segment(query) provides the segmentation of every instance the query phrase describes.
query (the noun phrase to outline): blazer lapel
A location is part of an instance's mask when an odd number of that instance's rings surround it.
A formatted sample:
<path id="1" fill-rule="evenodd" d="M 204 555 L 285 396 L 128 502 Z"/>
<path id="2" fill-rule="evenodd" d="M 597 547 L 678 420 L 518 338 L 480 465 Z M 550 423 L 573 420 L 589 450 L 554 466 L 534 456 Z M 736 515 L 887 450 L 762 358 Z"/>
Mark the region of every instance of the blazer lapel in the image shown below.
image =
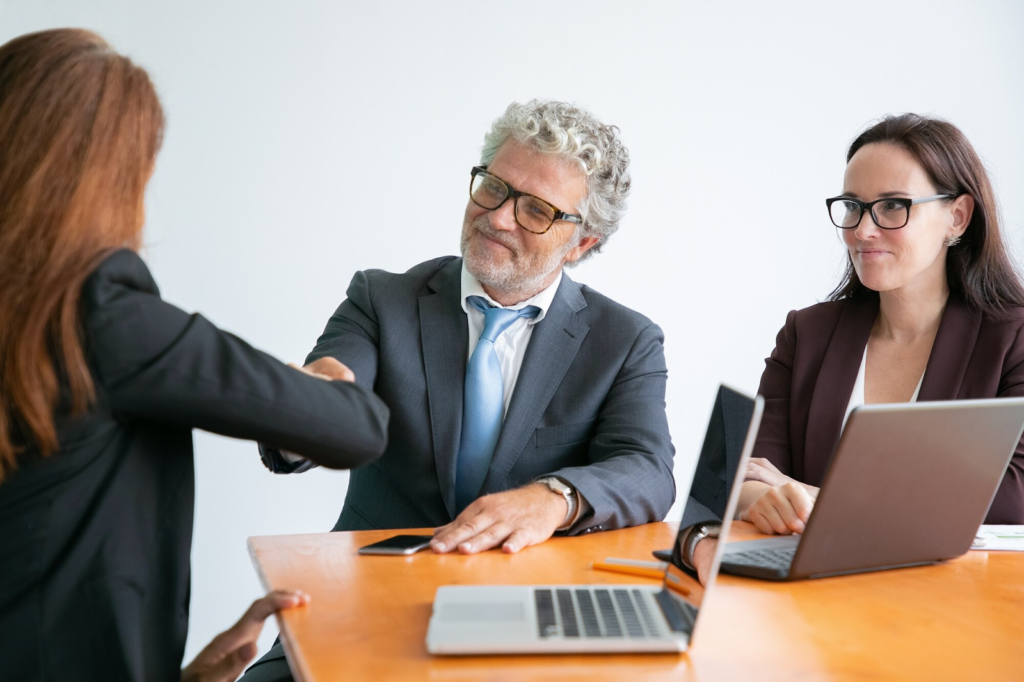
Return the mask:
<path id="1" fill-rule="evenodd" d="M 958 398 L 965 374 L 979 335 L 982 321 L 982 312 L 969 307 L 958 297 L 951 295 L 948 301 L 931 351 L 918 397 L 919 401 L 953 400 Z"/>
<path id="2" fill-rule="evenodd" d="M 513 394 L 483 487 L 483 494 L 506 488 L 505 478 L 520 455 L 575 357 L 590 328 L 575 315 L 587 305 L 576 284 L 565 273 L 545 318 L 534 327 Z"/>
<path id="3" fill-rule="evenodd" d="M 840 435 L 845 415 L 870 333 L 878 313 L 879 297 L 867 295 L 850 299 L 845 305 L 829 341 L 815 385 L 808 416 L 808 423 L 802 462 L 794 461 L 794 472 L 803 472 L 802 480 L 819 486 L 830 464 L 834 449 Z"/>
<path id="4" fill-rule="evenodd" d="M 461 305 L 461 287 L 460 283 L 462 260 L 457 258 L 444 266 L 427 284 L 434 293 L 419 297 L 419 317 L 432 437 L 439 485 L 444 502 L 451 518 L 455 518 L 455 465 L 460 439 L 468 340 L 468 323 Z"/>

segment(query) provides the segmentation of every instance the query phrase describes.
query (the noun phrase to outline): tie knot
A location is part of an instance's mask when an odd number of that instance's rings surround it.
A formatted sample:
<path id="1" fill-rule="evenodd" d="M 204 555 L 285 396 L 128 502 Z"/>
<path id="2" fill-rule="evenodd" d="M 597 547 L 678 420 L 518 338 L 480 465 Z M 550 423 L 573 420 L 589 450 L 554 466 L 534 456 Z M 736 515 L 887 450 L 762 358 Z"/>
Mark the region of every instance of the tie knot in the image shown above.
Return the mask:
<path id="1" fill-rule="evenodd" d="M 497 308 L 492 306 L 484 299 L 478 296 L 471 296 L 466 300 L 475 308 L 484 313 L 485 317 L 485 325 L 480 338 L 493 342 L 519 318 L 533 319 L 539 315 L 541 309 L 536 306 L 526 306 L 520 309 Z"/>

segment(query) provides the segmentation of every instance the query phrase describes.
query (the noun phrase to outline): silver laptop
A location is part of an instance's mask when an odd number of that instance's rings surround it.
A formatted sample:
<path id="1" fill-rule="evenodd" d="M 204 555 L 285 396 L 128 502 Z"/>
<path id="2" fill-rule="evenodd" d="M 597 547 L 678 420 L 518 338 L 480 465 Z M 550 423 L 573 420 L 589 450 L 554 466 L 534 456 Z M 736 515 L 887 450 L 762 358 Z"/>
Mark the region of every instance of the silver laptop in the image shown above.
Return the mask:
<path id="1" fill-rule="evenodd" d="M 839 575 L 934 563 L 965 554 L 982 524 L 1024 430 L 1024 398 L 993 399 L 873 405 L 858 408 L 850 415 L 803 534 L 727 544 L 721 568 L 726 573 L 771 580 L 791 580 Z"/>
<path id="2" fill-rule="evenodd" d="M 437 590 L 426 640 L 428 652 L 435 654 L 670 652 L 685 651 L 690 647 L 700 612 L 716 577 L 723 543 L 719 543 L 706 586 L 701 586 L 691 572 L 670 561 L 661 584 L 537 585 L 527 586 L 491 585 L 469 586 L 442 586 Z M 700 459 L 731 440 L 716 431 L 726 428 L 737 429 L 734 409 L 733 423 L 723 427 L 723 394 L 728 394 L 732 404 L 746 404 L 741 416 L 742 449 L 733 478 L 722 483 L 732 489 L 721 499 L 728 504 L 720 511 L 725 538 L 736 506 L 744 469 L 754 445 L 763 410 L 763 398 L 752 399 L 724 386 L 719 389 Z M 683 542 L 686 528 L 681 528 L 675 544 Z"/>

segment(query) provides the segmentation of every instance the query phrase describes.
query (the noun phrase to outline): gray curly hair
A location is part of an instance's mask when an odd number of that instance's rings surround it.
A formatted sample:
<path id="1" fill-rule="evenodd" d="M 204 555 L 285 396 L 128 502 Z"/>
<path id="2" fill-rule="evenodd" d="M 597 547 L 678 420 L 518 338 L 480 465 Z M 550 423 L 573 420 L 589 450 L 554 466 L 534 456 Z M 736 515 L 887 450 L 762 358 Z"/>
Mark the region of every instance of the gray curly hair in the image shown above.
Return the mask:
<path id="1" fill-rule="evenodd" d="M 481 154 L 481 164 L 487 166 L 492 162 L 499 149 L 510 137 L 543 153 L 558 156 L 578 166 L 586 176 L 586 193 L 576 209 L 584 221 L 577 239 L 593 235 L 600 240 L 581 257 L 577 263 L 598 252 L 617 229 L 624 214 L 631 185 L 629 170 L 629 152 L 620 140 L 618 127 L 602 124 L 588 111 L 564 102 L 534 99 L 524 105 L 514 101 L 502 116 L 493 123 L 491 131 L 486 134 Z"/>

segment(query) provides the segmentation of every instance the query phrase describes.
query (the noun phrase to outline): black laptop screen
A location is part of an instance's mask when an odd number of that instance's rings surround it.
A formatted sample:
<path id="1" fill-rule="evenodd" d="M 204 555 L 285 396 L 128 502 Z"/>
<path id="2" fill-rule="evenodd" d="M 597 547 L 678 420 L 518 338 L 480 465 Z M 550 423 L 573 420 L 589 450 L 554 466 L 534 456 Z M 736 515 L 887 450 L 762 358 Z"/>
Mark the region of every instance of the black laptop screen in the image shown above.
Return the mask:
<path id="1" fill-rule="evenodd" d="M 697 572 L 682 563 L 683 545 L 691 528 L 699 524 L 721 522 L 726 511 L 754 411 L 755 401 L 722 385 L 717 394 L 684 509 L 682 518 L 665 579 L 665 588 L 687 620 L 692 624 L 701 605 L 705 590 L 697 579 Z"/>

